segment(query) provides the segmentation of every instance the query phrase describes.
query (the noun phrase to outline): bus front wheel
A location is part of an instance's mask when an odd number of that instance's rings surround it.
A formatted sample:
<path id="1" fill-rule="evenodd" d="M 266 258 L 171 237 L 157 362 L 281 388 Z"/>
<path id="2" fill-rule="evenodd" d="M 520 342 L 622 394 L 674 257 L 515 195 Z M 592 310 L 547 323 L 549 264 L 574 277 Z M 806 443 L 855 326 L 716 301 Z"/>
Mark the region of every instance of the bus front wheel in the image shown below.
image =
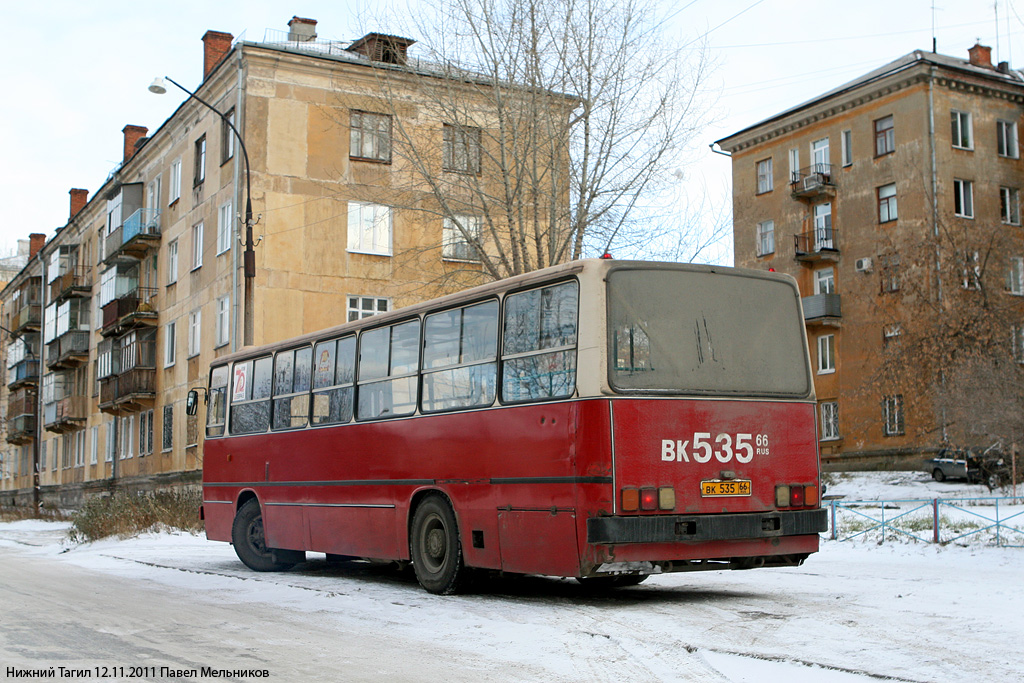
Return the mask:
<path id="1" fill-rule="evenodd" d="M 444 498 L 431 494 L 417 507 L 411 526 L 410 552 L 417 580 L 423 588 L 432 593 L 446 595 L 456 593 L 462 586 L 466 574 L 455 516 L 451 507 Z"/>
<path id="2" fill-rule="evenodd" d="M 240 507 L 233 522 L 232 531 L 232 541 L 237 555 L 244 564 L 255 571 L 265 572 L 286 570 L 294 566 L 295 562 L 281 561 L 279 557 L 275 557 L 275 551 L 266 546 L 262 516 L 259 502 L 255 499 L 250 499 Z"/>

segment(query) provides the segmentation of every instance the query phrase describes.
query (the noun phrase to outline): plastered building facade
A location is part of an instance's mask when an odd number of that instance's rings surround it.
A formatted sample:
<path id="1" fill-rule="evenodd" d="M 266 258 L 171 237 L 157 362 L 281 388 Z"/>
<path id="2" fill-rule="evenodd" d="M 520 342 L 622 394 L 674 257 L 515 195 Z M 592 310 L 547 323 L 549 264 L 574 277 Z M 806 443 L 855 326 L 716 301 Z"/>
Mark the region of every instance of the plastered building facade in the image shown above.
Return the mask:
<path id="1" fill-rule="evenodd" d="M 401 125 L 426 147 L 437 148 L 436 176 L 459 172 L 487 173 L 480 165 L 450 169 L 453 162 L 481 151 L 470 146 L 452 155 L 443 117 L 417 99 L 418 84 L 437 75 L 407 63 L 408 40 L 374 33 L 349 44 L 317 40 L 316 21 L 294 17 L 287 32 L 263 42 L 234 41 L 230 34 L 210 31 L 203 37 L 204 72 L 201 84 L 155 132 L 131 124 L 124 128 L 124 160 L 96 192 L 72 189 L 68 223 L 35 251 L 27 264 L 1 292 L 7 382 L 0 391 L 7 430 L 0 481 L 0 504 L 50 503 L 69 507 L 94 492 L 195 484 L 202 466 L 201 425 L 183 409 L 188 389 L 205 385 L 210 361 L 243 346 L 244 226 L 246 171 L 243 154 L 224 117 L 238 129 L 247 149 L 256 239 L 252 343 L 268 343 L 409 304 L 484 280 L 470 244 L 448 231 L 429 194 L 420 189 L 407 162 L 392 150 L 392 126 Z M 388 103 L 384 101 L 381 70 L 387 70 Z"/>
<path id="2" fill-rule="evenodd" d="M 999 305 L 1024 318 L 1020 269 L 1024 252 L 1018 193 L 1024 178 L 1017 128 L 1024 112 L 1024 80 L 1006 64 L 992 65 L 988 48 L 977 45 L 965 60 L 918 50 L 849 83 L 717 142 L 732 155 L 735 262 L 737 266 L 776 270 L 794 275 L 801 289 L 818 401 L 819 438 L 823 462 L 850 466 L 917 461 L 954 439 L 952 420 L 942 414 L 930 392 L 876 383 L 881 360 L 913 317 L 966 303 L 982 276 Z"/>

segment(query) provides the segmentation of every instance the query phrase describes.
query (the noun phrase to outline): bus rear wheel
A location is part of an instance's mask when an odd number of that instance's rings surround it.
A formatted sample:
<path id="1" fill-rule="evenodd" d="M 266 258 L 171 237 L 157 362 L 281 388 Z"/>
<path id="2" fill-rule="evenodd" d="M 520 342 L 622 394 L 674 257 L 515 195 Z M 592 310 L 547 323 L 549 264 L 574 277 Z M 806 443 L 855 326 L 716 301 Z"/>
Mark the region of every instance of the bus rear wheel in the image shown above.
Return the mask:
<path id="1" fill-rule="evenodd" d="M 458 592 L 464 583 L 467 572 L 463 562 L 461 544 L 454 512 L 445 499 L 436 495 L 430 495 L 416 508 L 411 527 L 410 552 L 417 580 L 423 588 L 432 593 L 446 595 Z"/>
<path id="2" fill-rule="evenodd" d="M 252 570 L 261 572 L 280 571 L 286 570 L 294 566 L 295 562 L 282 561 L 275 556 L 275 551 L 266 546 L 262 516 L 259 502 L 255 499 L 251 499 L 242 505 L 235 517 L 232 527 L 232 541 L 237 555 L 242 562 Z"/>

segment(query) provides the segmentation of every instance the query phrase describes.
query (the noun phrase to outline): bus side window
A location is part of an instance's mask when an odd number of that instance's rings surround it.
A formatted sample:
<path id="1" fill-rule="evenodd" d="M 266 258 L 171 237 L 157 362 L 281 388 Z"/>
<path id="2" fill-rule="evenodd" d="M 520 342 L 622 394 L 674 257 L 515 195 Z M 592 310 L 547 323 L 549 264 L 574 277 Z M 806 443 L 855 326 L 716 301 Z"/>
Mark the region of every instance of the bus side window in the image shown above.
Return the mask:
<path id="1" fill-rule="evenodd" d="M 274 358 L 274 393 L 272 419 L 273 430 L 301 428 L 307 426 L 309 403 L 310 347 L 280 352 Z"/>
<path id="2" fill-rule="evenodd" d="M 575 350 L 577 331 L 578 285 L 575 281 L 508 295 L 505 299 L 504 338 L 502 361 L 502 400 L 506 402 L 519 402 L 570 397 L 575 390 L 576 360 Z"/>
<path id="3" fill-rule="evenodd" d="M 427 316 L 424 325 L 424 360 L 422 410 L 427 413 L 463 408 L 484 407 L 492 404 L 496 393 L 498 305 L 497 300 Z"/>
<path id="4" fill-rule="evenodd" d="M 272 358 L 268 356 L 251 361 L 234 363 L 234 371 L 230 417 L 230 433 L 235 434 L 244 434 L 264 432 L 269 428 L 270 418 L 270 402 L 272 378 Z"/>
<path id="5" fill-rule="evenodd" d="M 387 327 L 371 330 L 360 335 L 359 352 L 359 393 L 357 405 L 357 418 L 361 420 L 413 414 L 416 410 L 418 381 L 420 321 L 417 319 Z"/>
<path id="6" fill-rule="evenodd" d="M 226 418 L 226 403 L 229 373 L 228 365 L 212 369 L 208 405 L 206 436 L 211 437 L 223 436 Z"/>
<path id="7" fill-rule="evenodd" d="M 313 425 L 345 423 L 351 421 L 353 412 L 354 389 L 353 384 L 355 360 L 355 336 L 350 336 L 341 339 L 318 343 L 313 350 L 313 392 L 312 421 Z"/>

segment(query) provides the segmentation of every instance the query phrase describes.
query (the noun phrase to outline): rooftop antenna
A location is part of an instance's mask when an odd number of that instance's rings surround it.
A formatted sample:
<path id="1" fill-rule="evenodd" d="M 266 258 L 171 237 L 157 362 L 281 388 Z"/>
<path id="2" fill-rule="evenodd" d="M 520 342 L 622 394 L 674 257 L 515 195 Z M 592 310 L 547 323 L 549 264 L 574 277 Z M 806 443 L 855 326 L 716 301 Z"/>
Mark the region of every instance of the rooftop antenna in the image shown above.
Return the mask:
<path id="1" fill-rule="evenodd" d="M 1001 60 L 999 28 L 998 17 L 998 0 L 994 0 L 994 12 L 996 40 L 996 47 L 997 63 Z"/>
<path id="2" fill-rule="evenodd" d="M 935 12 L 936 8 L 935 4 L 933 0 L 931 7 L 931 18 L 932 40 L 932 50 L 933 54 L 937 53 L 937 40 L 935 32 Z"/>

